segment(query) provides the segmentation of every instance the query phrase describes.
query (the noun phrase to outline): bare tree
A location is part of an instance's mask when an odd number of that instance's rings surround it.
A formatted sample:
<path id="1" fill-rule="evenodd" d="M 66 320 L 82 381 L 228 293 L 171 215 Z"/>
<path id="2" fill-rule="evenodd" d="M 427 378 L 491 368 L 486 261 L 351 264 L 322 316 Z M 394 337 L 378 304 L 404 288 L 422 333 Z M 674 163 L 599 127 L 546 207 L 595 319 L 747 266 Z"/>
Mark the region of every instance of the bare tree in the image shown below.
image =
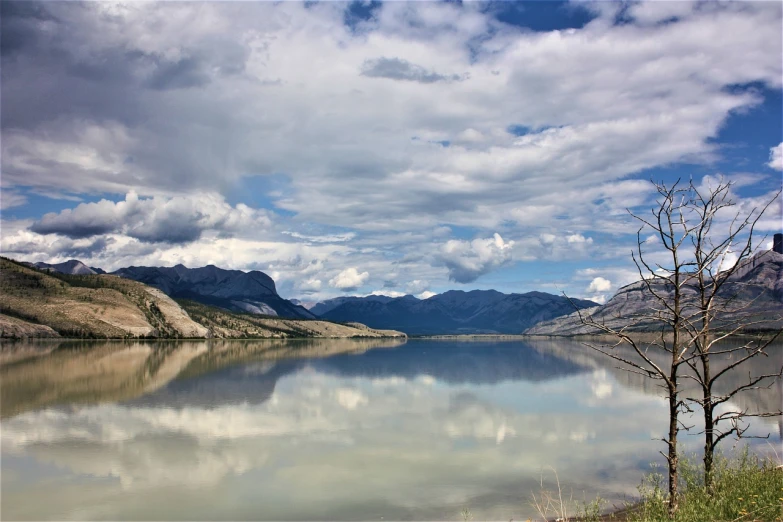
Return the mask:
<path id="1" fill-rule="evenodd" d="M 763 375 L 749 376 L 747 382 L 719 395 L 714 394 L 716 382 L 751 358 L 766 355 L 766 350 L 780 332 L 728 348 L 718 343 L 741 333 L 779 323 L 754 313 L 753 301 L 745 300 L 746 288 L 734 283 L 734 277 L 745 269 L 754 251 L 752 240 L 754 228 L 771 201 L 761 208 L 725 217 L 731 212 L 730 183 L 721 181 L 714 187 L 699 189 L 691 180 L 687 185 L 654 183 L 659 198 L 649 217 L 629 213 L 641 223 L 632 257 L 640 277 L 639 289 L 650 304 L 639 311 L 623 316 L 622 326 L 578 311 L 581 323 L 618 339 L 611 347 L 592 344 L 588 346 L 626 365 L 623 369 L 659 380 L 668 400 L 669 430 L 665 439 L 668 470 L 669 513 L 672 517 L 678 508 L 678 435 L 681 430 L 692 428 L 681 423 L 680 415 L 695 403 L 703 408 L 705 427 L 705 484 L 711 484 L 714 450 L 718 443 L 731 434 L 741 436 L 746 428 L 740 423 L 749 412 L 717 413 L 719 407 L 740 392 L 759 386 L 769 377 L 781 375 L 782 369 Z M 701 397 L 683 397 L 682 382 L 685 378 L 695 380 L 702 392 Z M 622 343 L 631 346 L 640 359 L 634 361 L 612 349 Z M 728 355 L 739 355 L 717 369 L 711 365 L 715 356 L 724 357 Z M 645 250 L 652 240 L 658 253 Z M 652 232 L 654 239 L 644 240 L 642 235 Z M 661 361 L 660 353 L 666 354 L 665 364 L 655 364 Z M 754 415 L 775 415 L 781 412 Z M 729 429 L 720 429 L 728 423 Z"/>
<path id="2" fill-rule="evenodd" d="M 756 290 L 740 282 L 733 281 L 734 276 L 753 267 L 753 232 L 758 221 L 780 193 L 780 191 L 761 208 L 753 208 L 746 212 L 732 212 L 731 183 L 721 182 L 701 190 L 691 182 L 685 189 L 690 199 L 690 210 L 696 227 L 691 231 L 692 265 L 686 278 L 693 291 L 683 323 L 686 333 L 694 349 L 694 355 L 685 359 L 692 372 L 685 377 L 695 379 L 702 392 L 702 397 L 691 400 L 701 406 L 704 416 L 704 484 L 711 490 L 714 453 L 719 442 L 733 434 L 740 438 L 748 427 L 741 424 L 744 417 L 782 415 L 781 411 L 756 413 L 729 411 L 717 415 L 717 408 L 741 392 L 757 387 L 766 380 L 783 375 L 783 365 L 765 374 L 749 375 L 747 381 L 721 394 L 714 393 L 716 382 L 752 358 L 767 355 L 766 349 L 782 332 L 773 330 L 777 320 L 753 309 L 754 298 L 741 299 Z M 729 347 L 715 345 L 738 335 L 746 335 L 750 331 L 764 330 L 773 327 L 769 334 L 746 339 L 738 345 Z M 731 355 L 731 361 L 720 368 L 713 368 L 711 360 L 713 356 Z M 725 230 L 715 232 L 716 221 L 720 214 L 724 214 Z M 724 424 L 729 424 L 728 429 L 721 429 Z M 735 257 L 728 263 L 730 255 Z"/>

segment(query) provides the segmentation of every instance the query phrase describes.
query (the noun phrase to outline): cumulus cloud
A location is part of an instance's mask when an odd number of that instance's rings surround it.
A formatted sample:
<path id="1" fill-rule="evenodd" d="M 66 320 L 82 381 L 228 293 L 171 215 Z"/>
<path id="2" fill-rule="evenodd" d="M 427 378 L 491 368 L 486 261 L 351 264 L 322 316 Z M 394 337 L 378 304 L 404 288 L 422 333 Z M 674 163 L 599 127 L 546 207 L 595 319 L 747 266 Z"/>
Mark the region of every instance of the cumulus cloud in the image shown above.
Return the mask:
<path id="1" fill-rule="evenodd" d="M 566 237 L 567 243 L 583 243 L 592 244 L 592 238 L 586 237 L 581 234 L 573 234 Z"/>
<path id="2" fill-rule="evenodd" d="M 406 293 L 411 294 L 419 294 L 429 289 L 430 285 L 429 281 L 416 279 L 411 281 L 405 285 L 405 289 Z"/>
<path id="3" fill-rule="evenodd" d="M 612 285 L 610 281 L 602 277 L 595 277 L 592 281 L 588 287 L 586 292 L 592 293 L 596 293 L 609 291 L 611 289 Z"/>
<path id="4" fill-rule="evenodd" d="M 439 253 L 439 260 L 448 268 L 450 280 L 460 283 L 469 283 L 481 276 L 499 267 L 508 263 L 512 260 L 512 253 L 513 241 L 505 242 L 499 234 L 495 233 L 493 238 L 475 239 L 471 241 L 459 240 L 451 240 L 442 246 Z"/>
<path id="5" fill-rule="evenodd" d="M 312 294 L 317 292 L 321 290 L 322 286 L 322 280 L 314 278 L 310 278 L 300 283 L 298 286 L 299 291 L 305 294 Z"/>
<path id="6" fill-rule="evenodd" d="M 226 203 L 221 196 L 212 194 L 167 198 L 163 197 L 141 198 L 134 192 L 129 192 L 124 201 L 114 202 L 105 199 L 95 203 L 83 203 L 72 209 L 66 209 L 58 213 L 48 213 L 30 227 L 32 231 L 41 234 L 57 234 L 72 238 L 84 238 L 102 234 L 119 233 L 143 241 L 173 243 L 186 243 L 199 239 L 204 232 L 209 230 L 221 233 L 236 232 L 242 229 L 254 227 L 267 228 L 272 224 L 265 211 L 254 210 L 242 203 L 233 207 Z"/>
<path id="7" fill-rule="evenodd" d="M 772 168 L 776 170 L 783 170 L 783 142 L 778 145 L 770 149 L 770 160 L 767 165 Z"/>
<path id="8" fill-rule="evenodd" d="M 342 271 L 336 276 L 329 281 L 330 286 L 343 291 L 354 291 L 368 280 L 369 276 L 368 272 L 359 273 L 355 267 L 351 267 Z"/>
<path id="9" fill-rule="evenodd" d="M 587 298 L 599 304 L 605 304 L 609 296 L 608 292 L 612 289 L 612 285 L 611 281 L 600 276 L 593 279 L 588 286 L 586 290 L 587 294 Z"/>

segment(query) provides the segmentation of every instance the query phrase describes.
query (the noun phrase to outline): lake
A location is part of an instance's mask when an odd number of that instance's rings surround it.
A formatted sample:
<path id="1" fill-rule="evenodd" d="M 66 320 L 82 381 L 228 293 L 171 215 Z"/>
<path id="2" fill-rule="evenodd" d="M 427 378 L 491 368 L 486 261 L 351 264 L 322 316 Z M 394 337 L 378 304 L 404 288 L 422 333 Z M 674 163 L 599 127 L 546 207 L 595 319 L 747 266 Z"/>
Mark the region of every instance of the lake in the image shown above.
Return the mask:
<path id="1" fill-rule="evenodd" d="M 663 463 L 659 453 L 667 426 L 667 408 L 655 383 L 615 368 L 611 360 L 578 343 L 566 340 L 372 340 L 306 340 L 298 341 L 62 342 L 4 345 L 0 370 L 0 430 L 2 437 L 2 520 L 382 520 L 461 519 L 466 508 L 473 519 L 520 520 L 535 516 L 530 494 L 556 487 L 555 469 L 564 493 L 576 500 L 632 498 L 651 462 Z M 770 437 L 746 441 L 755 452 L 783 455 L 781 418 L 755 419 L 746 434 Z M 741 395 L 729 406 L 754 412 L 781 408 L 781 383 L 769 383 L 770 387 Z M 783 357 L 783 345 L 774 345 L 769 358 L 757 360 L 745 373 L 728 377 L 736 384 L 750 371 L 767 371 Z M 682 435 L 686 450 L 697 451 L 702 445 L 700 435 Z"/>

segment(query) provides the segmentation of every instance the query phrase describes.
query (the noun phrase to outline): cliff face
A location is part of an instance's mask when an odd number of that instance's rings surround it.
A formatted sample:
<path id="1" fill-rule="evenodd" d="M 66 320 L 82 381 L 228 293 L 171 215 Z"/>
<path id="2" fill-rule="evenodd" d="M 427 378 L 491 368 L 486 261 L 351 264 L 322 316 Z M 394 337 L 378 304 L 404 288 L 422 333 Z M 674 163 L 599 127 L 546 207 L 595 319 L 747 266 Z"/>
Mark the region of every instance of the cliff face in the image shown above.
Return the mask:
<path id="1" fill-rule="evenodd" d="M 171 297 L 188 299 L 234 311 L 262 315 L 310 319 L 316 316 L 304 308 L 280 297 L 277 293 L 274 281 L 267 275 L 259 271 L 244 272 L 237 270 L 225 270 L 211 265 L 204 267 L 190 269 L 181 264 L 173 267 L 130 267 L 117 270 L 113 274 L 158 288 Z"/>
<path id="2" fill-rule="evenodd" d="M 340 298 L 316 305 L 311 310 L 326 319 L 343 322 L 357 321 L 376 328 L 387 328 L 403 331 L 411 335 L 454 334 L 518 334 L 537 322 L 567 314 L 574 310 L 574 304 L 580 308 L 596 305 L 592 301 L 574 300 L 573 304 L 563 297 L 539 292 L 531 292 L 523 294 L 505 294 L 492 290 L 476 291 L 450 291 L 422 300 L 409 296 L 394 298 L 378 296 Z"/>
<path id="3" fill-rule="evenodd" d="M 783 327 L 783 254 L 767 251 L 747 259 L 724 285 L 720 293 L 721 301 L 727 308 L 728 312 L 718 316 L 715 325 L 719 327 L 742 317 L 753 324 L 751 329 L 764 329 L 771 330 Z M 583 311 L 583 315 L 587 314 L 594 320 L 616 329 L 630 325 L 630 331 L 645 331 L 660 330 L 661 323 L 648 318 L 658 304 L 643 282 L 639 281 L 621 288 L 614 297 L 603 306 Z M 582 325 L 578 315 L 574 313 L 552 320 L 542 322 L 525 331 L 526 335 L 559 335 L 563 336 L 600 333 L 597 329 Z M 683 293 L 686 304 L 685 313 L 693 312 L 693 303 L 697 295 L 694 287 L 685 287 Z M 665 296 L 671 295 L 671 289 L 660 283 L 654 287 L 657 294 Z"/>

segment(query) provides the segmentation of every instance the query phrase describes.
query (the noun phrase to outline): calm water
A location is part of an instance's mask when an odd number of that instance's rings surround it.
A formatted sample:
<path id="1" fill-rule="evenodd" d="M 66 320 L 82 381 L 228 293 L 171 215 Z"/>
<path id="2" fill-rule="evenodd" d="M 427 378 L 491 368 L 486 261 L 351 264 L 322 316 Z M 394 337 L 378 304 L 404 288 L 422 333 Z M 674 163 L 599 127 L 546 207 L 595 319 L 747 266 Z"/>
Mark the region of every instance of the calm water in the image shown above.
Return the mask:
<path id="1" fill-rule="evenodd" d="M 2 498 L 1 519 L 150 520 L 461 519 L 461 511 L 468 506 L 474 519 L 517 520 L 536 515 L 529 504 L 531 492 L 554 485 L 554 468 L 566 493 L 578 499 L 631 497 L 650 462 L 659 461 L 663 444 L 650 440 L 664 435 L 667 411 L 653 383 L 616 369 L 603 357 L 574 342 L 337 341 L 280 342 L 73 343 L 3 346 L 1 372 Z M 781 386 L 776 384 L 738 398 L 731 407 L 757 411 L 781 407 Z M 750 442 L 756 451 L 782 454 L 779 419 L 757 420 L 748 433 L 771 437 Z M 754 369 L 763 371 L 782 358 L 780 344 Z M 699 436 L 684 436 L 687 447 L 699 448 Z"/>

